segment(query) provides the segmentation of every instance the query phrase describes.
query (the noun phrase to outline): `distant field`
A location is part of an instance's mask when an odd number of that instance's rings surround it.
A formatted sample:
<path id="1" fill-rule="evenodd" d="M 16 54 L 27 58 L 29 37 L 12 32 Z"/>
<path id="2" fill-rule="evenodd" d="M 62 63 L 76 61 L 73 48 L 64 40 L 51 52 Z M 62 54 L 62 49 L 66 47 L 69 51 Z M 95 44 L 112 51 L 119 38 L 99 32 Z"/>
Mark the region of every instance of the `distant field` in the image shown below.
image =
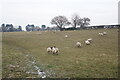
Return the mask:
<path id="1" fill-rule="evenodd" d="M 55 78 L 63 78 L 63 77 L 67 78 L 71 77 L 84 78 L 117 78 L 118 76 L 118 34 L 117 29 L 99 29 L 95 30 L 90 30 L 70 31 L 55 32 L 50 31 L 44 32 L 9 32 L 3 33 L 2 50 L 3 50 L 2 54 L 3 60 L 3 66 L 2 77 L 5 78 L 5 77 L 10 78 L 10 77 L 15 78 L 22 78 L 20 77 L 29 78 L 34 77 L 38 78 L 43 76 L 39 75 L 38 74 L 38 70 L 40 70 L 44 71 L 46 76 L 48 77 Z M 60 51 L 60 55 L 55 55 L 49 54 L 45 51 L 48 46 L 54 46 L 58 47 Z M 93 38 L 93 43 L 90 45 L 85 45 L 84 41 L 89 38 Z M 79 40 L 82 44 L 82 48 L 78 48 L 74 45 Z M 107 35 L 102 36 L 98 36 L 98 33 L 103 31 L 107 31 Z M 63 37 L 67 34 L 68 38 Z"/>

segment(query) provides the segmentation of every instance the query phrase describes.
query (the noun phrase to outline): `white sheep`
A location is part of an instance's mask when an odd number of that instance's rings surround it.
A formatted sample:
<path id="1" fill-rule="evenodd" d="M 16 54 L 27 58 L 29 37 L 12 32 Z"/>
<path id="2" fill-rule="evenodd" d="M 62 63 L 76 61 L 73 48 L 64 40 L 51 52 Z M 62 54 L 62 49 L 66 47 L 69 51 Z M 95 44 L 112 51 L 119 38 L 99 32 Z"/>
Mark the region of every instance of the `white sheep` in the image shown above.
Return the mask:
<path id="1" fill-rule="evenodd" d="M 58 54 L 59 50 L 60 49 L 56 48 L 56 46 L 52 47 L 48 47 L 47 50 L 48 53 L 57 54 Z"/>
<path id="2" fill-rule="evenodd" d="M 102 36 L 103 36 L 103 33 L 101 32 L 97 35 Z"/>
<path id="3" fill-rule="evenodd" d="M 59 49 L 54 46 L 52 49 L 52 53 L 54 54 L 58 54 L 59 50 Z"/>
<path id="4" fill-rule="evenodd" d="M 76 44 L 77 47 L 81 47 L 81 43 L 78 41 Z"/>
<path id="5" fill-rule="evenodd" d="M 103 35 L 106 35 L 107 33 L 108 32 L 103 32 Z"/>
<path id="6" fill-rule="evenodd" d="M 48 47 L 47 50 L 48 53 L 52 52 L 52 47 Z"/>
<path id="7" fill-rule="evenodd" d="M 87 40 L 91 43 L 92 42 L 92 38 L 90 38 Z"/>
<path id="8" fill-rule="evenodd" d="M 90 43 L 87 39 L 85 42 L 86 45 L 90 45 Z"/>
<path id="9" fill-rule="evenodd" d="M 54 48 L 56 49 L 56 53 L 60 52 L 59 51 L 59 49 L 58 48 Z"/>
<path id="10" fill-rule="evenodd" d="M 65 38 L 68 38 L 68 35 L 65 35 Z"/>

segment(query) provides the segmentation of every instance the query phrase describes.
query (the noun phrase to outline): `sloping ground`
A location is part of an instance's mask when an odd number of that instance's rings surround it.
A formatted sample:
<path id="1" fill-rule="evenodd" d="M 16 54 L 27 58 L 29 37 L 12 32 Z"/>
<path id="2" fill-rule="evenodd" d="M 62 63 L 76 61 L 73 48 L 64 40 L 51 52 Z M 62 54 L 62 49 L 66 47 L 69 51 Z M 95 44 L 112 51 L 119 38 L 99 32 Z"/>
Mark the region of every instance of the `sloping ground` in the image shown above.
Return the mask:
<path id="1" fill-rule="evenodd" d="M 118 33 L 116 29 L 99 29 L 95 30 L 87 30 L 73 31 L 53 32 L 47 31 L 49 32 L 18 32 L 4 33 L 3 36 L 3 77 L 45 77 L 44 75 L 42 76 L 40 71 L 46 72 L 45 73 L 47 77 L 50 77 L 60 78 L 63 77 L 69 77 L 90 78 L 116 78 L 118 75 Z M 55 46 L 59 48 L 60 49 L 60 53 L 59 55 L 55 55 L 49 54 L 45 51 L 48 46 Z M 85 46 L 84 41 L 89 38 L 93 38 L 93 43 L 90 45 L 86 45 Z M 78 48 L 74 45 L 79 40 L 82 44 L 82 48 Z M 103 36 L 98 36 L 98 33 L 103 31 L 107 31 L 107 35 Z M 67 34 L 68 38 L 63 37 Z"/>

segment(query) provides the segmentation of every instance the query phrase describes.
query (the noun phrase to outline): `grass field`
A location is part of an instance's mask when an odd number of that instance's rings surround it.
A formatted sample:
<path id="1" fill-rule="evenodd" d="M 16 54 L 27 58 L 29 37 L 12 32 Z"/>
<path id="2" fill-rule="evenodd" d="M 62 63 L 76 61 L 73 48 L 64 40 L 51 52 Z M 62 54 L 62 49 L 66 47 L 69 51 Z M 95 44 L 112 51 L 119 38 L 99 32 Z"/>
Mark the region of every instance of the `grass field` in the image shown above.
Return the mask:
<path id="1" fill-rule="evenodd" d="M 2 48 L 3 69 L 2 73 L 2 77 L 5 78 L 5 77 L 10 78 L 10 77 L 15 78 L 22 78 L 20 77 L 28 78 L 35 77 L 37 78 L 42 76 L 38 74 L 38 70 L 40 70 L 44 71 L 46 76 L 52 78 L 67 78 L 71 77 L 84 78 L 117 78 L 118 76 L 118 34 L 117 29 L 98 29 L 96 30 L 90 30 L 70 31 L 55 32 L 50 31 L 44 32 L 9 32 L 3 33 Z M 55 55 L 49 54 L 45 51 L 48 46 L 54 46 L 58 47 L 60 51 L 60 55 Z M 85 45 L 84 41 L 89 38 L 93 38 L 93 41 L 91 45 Z M 78 48 L 74 45 L 79 40 L 82 44 L 82 48 Z M 107 31 L 107 35 L 102 36 L 98 36 L 98 33 L 103 31 Z M 68 38 L 63 37 L 67 34 Z"/>
<path id="2" fill-rule="evenodd" d="M 0 79 L 2 79 L 2 32 L 0 32 Z"/>

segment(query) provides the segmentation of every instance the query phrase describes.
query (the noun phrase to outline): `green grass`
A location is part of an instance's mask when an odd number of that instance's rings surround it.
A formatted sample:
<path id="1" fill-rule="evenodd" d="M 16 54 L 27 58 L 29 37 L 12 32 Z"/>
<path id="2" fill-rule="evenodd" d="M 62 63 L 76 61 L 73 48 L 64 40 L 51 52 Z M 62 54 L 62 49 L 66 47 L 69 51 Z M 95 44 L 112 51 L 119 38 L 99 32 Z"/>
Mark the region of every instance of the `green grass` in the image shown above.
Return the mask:
<path id="1" fill-rule="evenodd" d="M 9 32 L 3 33 L 3 44 L 2 48 L 3 52 L 2 51 L 3 59 L 3 67 L 2 76 L 3 78 L 8 77 L 39 77 L 38 75 L 25 73 L 28 71 L 33 70 L 33 66 L 35 65 L 39 66 L 44 71 L 48 74 L 49 74 L 49 77 L 54 78 L 72 77 L 85 78 L 117 78 L 118 76 L 118 33 L 116 29 L 99 29 L 95 30 L 88 30 L 72 31 L 68 31 L 56 32 L 54 33 L 50 31 L 44 32 L 41 33 L 43 34 L 35 34 L 41 32 L 29 32 L 31 33 L 23 32 Z M 49 54 L 45 51 L 48 46 L 54 46 L 54 45 L 58 47 L 60 51 L 60 55 L 55 55 Z M 84 41 L 89 38 L 92 38 L 94 42 L 90 45 L 86 45 L 85 46 Z M 82 44 L 82 48 L 78 48 L 74 45 L 79 40 Z M 98 36 L 98 33 L 103 31 L 107 31 L 107 35 L 103 36 Z M 35 60 L 37 64 L 31 65 L 30 65 L 29 61 L 32 61 Z M 10 64 L 16 66 L 14 67 L 10 67 Z M 68 38 L 63 37 L 67 34 Z M 28 57 L 24 56 L 26 55 L 30 55 Z"/>
<path id="2" fill-rule="evenodd" d="M 2 79 L 2 33 L 0 31 L 0 79 Z"/>

